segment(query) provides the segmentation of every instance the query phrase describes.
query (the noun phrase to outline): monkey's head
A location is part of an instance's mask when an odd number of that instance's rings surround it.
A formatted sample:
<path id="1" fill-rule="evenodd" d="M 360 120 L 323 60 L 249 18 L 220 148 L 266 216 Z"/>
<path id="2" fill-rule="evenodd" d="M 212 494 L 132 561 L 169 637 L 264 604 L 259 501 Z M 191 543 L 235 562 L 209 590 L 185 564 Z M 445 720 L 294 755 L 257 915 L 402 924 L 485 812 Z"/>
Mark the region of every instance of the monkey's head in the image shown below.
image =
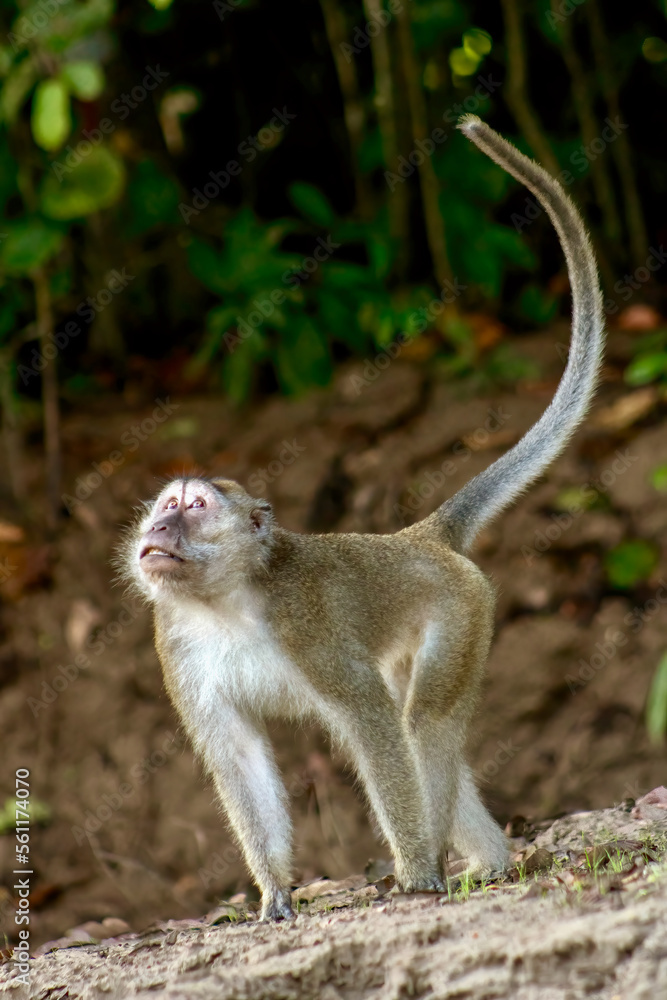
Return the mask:
<path id="1" fill-rule="evenodd" d="M 154 501 L 136 521 L 121 548 L 119 562 L 122 574 L 148 599 L 153 602 L 180 592 L 198 596 L 223 593 L 234 589 L 242 579 L 251 579 L 265 568 L 273 537 L 273 516 L 268 501 L 253 499 L 237 482 L 220 479 L 186 478 L 173 481 L 164 487 Z"/>

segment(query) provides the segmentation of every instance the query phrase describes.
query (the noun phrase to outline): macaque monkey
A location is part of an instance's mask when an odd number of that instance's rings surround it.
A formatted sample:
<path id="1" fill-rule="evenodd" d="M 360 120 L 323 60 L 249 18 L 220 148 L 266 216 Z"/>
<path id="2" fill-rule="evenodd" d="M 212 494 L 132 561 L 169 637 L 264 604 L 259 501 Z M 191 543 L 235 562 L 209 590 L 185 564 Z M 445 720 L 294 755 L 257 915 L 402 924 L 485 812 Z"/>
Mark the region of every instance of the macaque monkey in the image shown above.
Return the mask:
<path id="1" fill-rule="evenodd" d="M 573 301 L 572 337 L 568 364 L 553 400 L 541 418 L 514 447 L 425 519 L 392 535 L 343 534 L 299 535 L 277 525 L 268 501 L 251 497 L 238 483 L 224 479 L 182 478 L 168 484 L 131 529 L 121 555 L 124 574 L 154 607 L 156 645 L 168 692 L 215 785 L 253 877 L 262 892 L 262 919 L 290 918 L 291 830 L 287 799 L 263 725 L 266 717 L 317 718 L 351 759 L 394 858 L 396 882 L 402 891 L 444 890 L 446 850 L 451 847 L 467 860 L 467 871 L 476 878 L 505 867 L 507 855 L 506 839 L 483 805 L 464 755 L 467 733 L 477 702 L 493 629 L 494 587 L 466 555 L 480 529 L 524 492 L 561 451 L 586 414 L 596 384 L 603 343 L 602 303 L 593 251 L 579 213 L 556 181 L 474 115 L 465 115 L 458 127 L 483 151 L 530 190 L 551 217 L 566 256 Z"/>

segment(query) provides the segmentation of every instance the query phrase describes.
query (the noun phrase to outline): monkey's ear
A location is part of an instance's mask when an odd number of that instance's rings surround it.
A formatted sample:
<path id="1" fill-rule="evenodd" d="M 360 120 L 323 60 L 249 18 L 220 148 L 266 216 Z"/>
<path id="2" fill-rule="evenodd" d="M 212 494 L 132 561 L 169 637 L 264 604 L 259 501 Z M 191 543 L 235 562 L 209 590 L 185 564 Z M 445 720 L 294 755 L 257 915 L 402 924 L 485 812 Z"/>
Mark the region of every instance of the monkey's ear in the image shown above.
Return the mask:
<path id="1" fill-rule="evenodd" d="M 273 513 L 271 505 L 268 501 L 262 500 L 257 500 L 254 504 L 250 512 L 250 520 L 253 531 L 259 538 L 264 539 L 270 535 L 273 523 Z"/>

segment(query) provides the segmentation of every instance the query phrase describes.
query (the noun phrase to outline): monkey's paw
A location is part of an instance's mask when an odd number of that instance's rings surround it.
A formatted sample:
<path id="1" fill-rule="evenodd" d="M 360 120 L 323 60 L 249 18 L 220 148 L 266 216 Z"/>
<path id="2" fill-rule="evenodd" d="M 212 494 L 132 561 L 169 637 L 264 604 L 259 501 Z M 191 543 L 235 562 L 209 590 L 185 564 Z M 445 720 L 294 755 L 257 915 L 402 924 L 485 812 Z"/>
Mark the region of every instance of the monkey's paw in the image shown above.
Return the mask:
<path id="1" fill-rule="evenodd" d="M 446 890 L 442 879 L 437 875 L 430 875 L 423 877 L 416 877 L 404 879 L 397 879 L 397 887 L 399 891 L 405 893 L 428 892 L 444 893 Z"/>
<path id="2" fill-rule="evenodd" d="M 289 890 L 280 890 L 273 894 L 269 895 L 265 893 L 262 897 L 261 921 L 274 921 L 296 917 L 291 906 L 291 898 Z"/>

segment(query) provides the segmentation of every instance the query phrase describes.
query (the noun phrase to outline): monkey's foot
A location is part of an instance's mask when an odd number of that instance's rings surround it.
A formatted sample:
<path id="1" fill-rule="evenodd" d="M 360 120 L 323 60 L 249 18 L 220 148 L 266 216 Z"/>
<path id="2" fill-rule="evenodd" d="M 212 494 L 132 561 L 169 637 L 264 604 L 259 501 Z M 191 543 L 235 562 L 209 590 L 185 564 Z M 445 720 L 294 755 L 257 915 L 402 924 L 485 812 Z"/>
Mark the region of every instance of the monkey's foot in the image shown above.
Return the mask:
<path id="1" fill-rule="evenodd" d="M 296 917 L 291 906 L 291 898 L 289 890 L 279 890 L 273 894 L 264 893 L 262 896 L 262 906 L 260 920 L 265 921 L 274 921 Z"/>
<path id="2" fill-rule="evenodd" d="M 437 875 L 429 875 L 424 877 L 401 878 L 397 878 L 397 887 L 399 891 L 404 893 L 429 892 L 444 893 L 446 890 L 442 879 Z"/>

